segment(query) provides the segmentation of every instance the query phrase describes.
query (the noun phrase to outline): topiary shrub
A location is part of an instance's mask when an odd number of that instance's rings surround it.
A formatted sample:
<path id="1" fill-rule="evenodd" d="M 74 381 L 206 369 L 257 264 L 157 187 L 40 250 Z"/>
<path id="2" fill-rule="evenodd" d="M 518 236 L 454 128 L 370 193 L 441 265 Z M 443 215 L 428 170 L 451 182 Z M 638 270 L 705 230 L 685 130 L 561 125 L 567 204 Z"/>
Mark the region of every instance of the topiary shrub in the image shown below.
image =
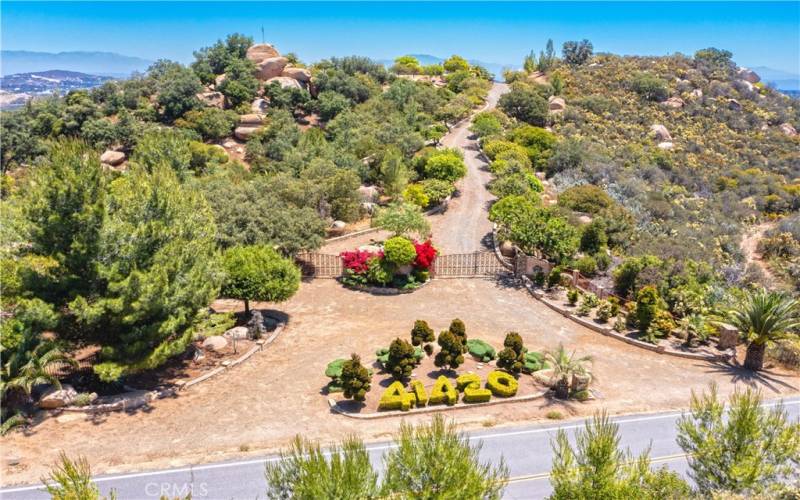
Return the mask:
<path id="1" fill-rule="evenodd" d="M 411 341 L 413 346 L 422 346 L 428 356 L 432 355 L 433 349 L 431 343 L 435 341 L 435 335 L 433 329 L 423 320 L 416 320 L 411 332 Z"/>
<path id="2" fill-rule="evenodd" d="M 463 321 L 457 318 L 452 320 L 448 330 L 462 341 L 462 343 L 466 343 L 467 337 L 465 325 Z"/>
<path id="3" fill-rule="evenodd" d="M 415 349 L 411 344 L 404 340 L 397 338 L 390 345 L 388 355 L 384 367 L 392 376 L 395 380 L 405 380 L 410 377 L 414 367 L 418 364 L 418 360 L 415 354 Z"/>
<path id="4" fill-rule="evenodd" d="M 395 381 L 384 391 L 380 399 L 378 409 L 381 410 L 398 410 L 407 411 L 411 409 L 416 399 L 414 394 L 406 391 L 403 383 L 399 381 Z"/>
<path id="5" fill-rule="evenodd" d="M 428 394 L 422 382 L 418 380 L 411 381 L 411 390 L 415 398 L 416 407 L 425 407 L 428 402 Z"/>
<path id="6" fill-rule="evenodd" d="M 324 374 L 332 380 L 327 387 L 328 392 L 331 393 L 342 392 L 343 388 L 341 378 L 343 366 L 347 359 L 341 358 L 330 362 L 327 366 Z"/>
<path id="7" fill-rule="evenodd" d="M 516 395 L 518 388 L 518 381 L 511 375 L 505 372 L 499 371 L 491 371 L 487 377 L 486 387 L 493 395 L 501 397 L 510 397 Z"/>
<path id="8" fill-rule="evenodd" d="M 525 360 L 524 364 L 523 369 L 526 373 L 530 373 L 544 369 L 550 367 L 545 360 L 544 355 L 538 352 L 530 351 L 525 354 Z"/>
<path id="9" fill-rule="evenodd" d="M 561 281 L 561 269 L 558 267 L 554 267 L 550 272 L 547 278 L 547 284 L 548 288 L 553 288 L 559 286 Z"/>
<path id="10" fill-rule="evenodd" d="M 504 341 L 504 349 L 499 353 L 498 357 L 497 366 L 511 373 L 517 374 L 521 372 L 524 366 L 526 349 L 524 347 L 522 337 L 516 332 L 508 332 Z"/>
<path id="11" fill-rule="evenodd" d="M 385 241 L 383 248 L 385 260 L 397 266 L 402 266 L 411 264 L 416 259 L 417 253 L 413 243 L 406 238 L 400 236 L 396 236 Z"/>
<path id="12" fill-rule="evenodd" d="M 639 329 L 643 332 L 647 331 L 652 321 L 654 320 L 659 309 L 660 297 L 656 287 L 649 285 L 641 288 L 637 294 L 635 315 Z"/>
<path id="13" fill-rule="evenodd" d="M 496 358 L 497 355 L 495 349 L 485 341 L 478 339 L 471 339 L 466 342 L 468 352 L 477 359 L 483 362 L 488 362 Z"/>
<path id="14" fill-rule="evenodd" d="M 440 404 L 454 405 L 458 399 L 458 393 L 451 383 L 449 379 L 443 375 L 439 376 L 432 389 L 428 401 L 429 405 Z"/>
<path id="15" fill-rule="evenodd" d="M 437 343 L 440 347 L 440 351 L 436 355 L 434 359 L 434 365 L 440 368 L 455 369 L 459 367 L 464 361 L 463 353 L 466 351 L 466 347 L 459 337 L 455 336 L 451 331 L 447 330 L 440 333 Z"/>
<path id="16" fill-rule="evenodd" d="M 481 388 L 481 378 L 476 374 L 462 374 L 457 379 L 457 388 L 464 393 L 463 401 L 466 403 L 473 403 L 486 402 L 490 400 L 492 393 L 490 390 Z"/>
<path id="17" fill-rule="evenodd" d="M 342 366 L 341 381 L 345 398 L 364 402 L 366 394 L 371 389 L 371 375 L 368 369 L 361 364 L 360 357 L 356 354 L 352 354 L 351 359 L 346 361 Z"/>

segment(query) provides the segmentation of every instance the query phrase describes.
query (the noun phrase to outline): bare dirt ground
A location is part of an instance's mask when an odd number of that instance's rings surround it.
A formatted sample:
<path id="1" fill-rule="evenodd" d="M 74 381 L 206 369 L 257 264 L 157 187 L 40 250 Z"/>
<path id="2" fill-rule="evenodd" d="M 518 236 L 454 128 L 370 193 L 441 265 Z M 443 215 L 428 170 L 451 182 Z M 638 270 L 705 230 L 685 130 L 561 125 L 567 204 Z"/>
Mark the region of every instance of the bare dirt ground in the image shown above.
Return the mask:
<path id="1" fill-rule="evenodd" d="M 26 434 L 14 433 L 2 439 L 2 447 L 22 456 L 22 466 L 4 469 L 3 485 L 37 481 L 63 450 L 88 457 L 95 473 L 129 471 L 212 461 L 275 450 L 299 433 L 328 443 L 354 433 L 368 440 L 387 439 L 403 419 L 416 422 L 430 419 L 429 414 L 364 422 L 331 413 L 323 389 L 328 380 L 323 371 L 330 360 L 357 352 L 367 361 L 374 360 L 374 351 L 398 336 L 408 337 L 414 319 L 426 319 L 436 331 L 444 330 L 455 316 L 465 321 L 469 336 L 483 339 L 499 347 L 507 331 L 519 331 L 531 350 L 552 349 L 560 343 L 583 354 L 594 355 L 595 388 L 602 398 L 590 403 L 566 403 L 547 400 L 462 410 L 448 413 L 466 428 L 519 424 L 541 419 L 553 408 L 567 415 L 587 415 L 606 407 L 611 414 L 686 407 L 691 389 L 701 390 L 714 380 L 725 394 L 744 384 L 762 388 L 768 398 L 800 391 L 800 380 L 794 375 L 771 368 L 756 376 L 733 365 L 705 363 L 654 354 L 592 332 L 553 312 L 521 290 L 503 282 L 476 280 L 438 280 L 410 295 L 381 297 L 345 290 L 334 279 L 304 283 L 295 297 L 277 308 L 289 315 L 289 325 L 268 349 L 225 374 L 189 389 L 176 398 L 155 401 L 151 408 L 130 413 L 116 413 L 90 418 L 76 414 L 44 419 Z"/>

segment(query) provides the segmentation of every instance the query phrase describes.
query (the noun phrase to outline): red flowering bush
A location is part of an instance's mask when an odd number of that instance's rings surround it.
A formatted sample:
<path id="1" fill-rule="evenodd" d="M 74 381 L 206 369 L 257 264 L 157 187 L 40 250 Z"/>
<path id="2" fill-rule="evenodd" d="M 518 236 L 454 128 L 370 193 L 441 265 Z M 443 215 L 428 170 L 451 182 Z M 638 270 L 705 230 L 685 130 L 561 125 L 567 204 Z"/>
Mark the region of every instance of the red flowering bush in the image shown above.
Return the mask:
<path id="1" fill-rule="evenodd" d="M 432 264 L 438 252 L 432 244 L 430 240 L 428 240 L 422 243 L 414 242 L 414 246 L 416 251 L 416 258 L 414 262 L 415 267 L 421 270 L 427 270 Z"/>
<path id="2" fill-rule="evenodd" d="M 381 251 L 379 254 L 363 250 L 355 250 L 353 251 L 345 251 L 340 254 L 343 262 L 344 268 L 350 270 L 355 273 L 358 274 L 366 273 L 369 267 L 368 263 L 371 258 L 375 257 L 382 258 L 383 256 Z"/>

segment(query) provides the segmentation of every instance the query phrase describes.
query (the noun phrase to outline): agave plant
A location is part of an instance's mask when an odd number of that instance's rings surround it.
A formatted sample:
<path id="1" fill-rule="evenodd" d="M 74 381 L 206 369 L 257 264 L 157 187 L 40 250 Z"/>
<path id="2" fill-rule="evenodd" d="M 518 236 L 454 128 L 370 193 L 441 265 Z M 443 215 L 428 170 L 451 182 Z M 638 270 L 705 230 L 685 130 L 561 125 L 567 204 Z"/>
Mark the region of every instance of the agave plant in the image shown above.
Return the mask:
<path id="1" fill-rule="evenodd" d="M 568 399 L 570 392 L 570 382 L 574 376 L 585 376 L 591 378 L 592 374 L 588 366 L 593 360 L 593 356 L 576 357 L 575 351 L 569 354 L 562 344 L 554 351 L 549 351 L 545 353 L 545 358 L 553 368 L 553 380 L 555 380 L 555 396 L 561 399 Z"/>
<path id="2" fill-rule="evenodd" d="M 768 343 L 785 338 L 794 334 L 800 325 L 800 302 L 780 292 L 769 292 L 762 289 L 747 294 L 735 307 L 727 311 L 724 318 L 729 324 L 737 328 L 748 345 L 744 364 L 745 368 L 757 371 L 763 369 L 764 355 Z"/>

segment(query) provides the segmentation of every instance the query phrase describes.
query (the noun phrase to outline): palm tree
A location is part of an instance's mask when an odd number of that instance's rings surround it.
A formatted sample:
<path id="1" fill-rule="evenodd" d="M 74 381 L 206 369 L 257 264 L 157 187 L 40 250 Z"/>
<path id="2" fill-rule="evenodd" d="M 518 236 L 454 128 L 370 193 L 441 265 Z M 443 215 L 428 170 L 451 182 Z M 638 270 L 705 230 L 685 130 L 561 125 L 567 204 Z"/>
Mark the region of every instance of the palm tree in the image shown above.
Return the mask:
<path id="1" fill-rule="evenodd" d="M 736 307 L 727 311 L 725 318 L 728 323 L 737 328 L 748 345 L 744 364 L 745 368 L 757 371 L 763 368 L 764 355 L 768 343 L 787 337 L 800 326 L 800 302 L 780 292 L 770 292 L 763 289 L 747 294 Z"/>
<path id="2" fill-rule="evenodd" d="M 4 401 L 8 391 L 19 390 L 29 397 L 34 386 L 41 384 L 51 384 L 60 390 L 61 384 L 57 376 L 53 373 L 56 366 L 60 364 L 67 364 L 73 367 L 77 366 L 77 362 L 70 356 L 57 347 L 55 343 L 48 341 L 43 341 L 37 336 L 32 336 L 25 339 L 8 358 L 2 367 L 2 381 L 0 381 L 0 392 Z"/>
<path id="3" fill-rule="evenodd" d="M 552 378 L 556 380 L 555 387 L 555 394 L 557 398 L 564 399 L 568 399 L 570 392 L 570 381 L 575 376 L 585 376 L 591 378 L 592 374 L 588 366 L 593 360 L 592 356 L 585 356 L 576 358 L 575 351 L 569 354 L 561 343 L 555 351 L 549 351 L 545 353 L 545 359 L 550 363 L 553 368 L 553 373 Z"/>

